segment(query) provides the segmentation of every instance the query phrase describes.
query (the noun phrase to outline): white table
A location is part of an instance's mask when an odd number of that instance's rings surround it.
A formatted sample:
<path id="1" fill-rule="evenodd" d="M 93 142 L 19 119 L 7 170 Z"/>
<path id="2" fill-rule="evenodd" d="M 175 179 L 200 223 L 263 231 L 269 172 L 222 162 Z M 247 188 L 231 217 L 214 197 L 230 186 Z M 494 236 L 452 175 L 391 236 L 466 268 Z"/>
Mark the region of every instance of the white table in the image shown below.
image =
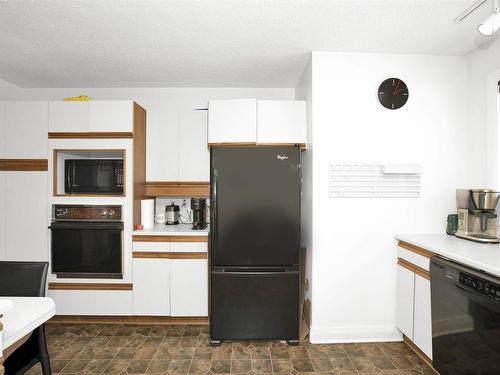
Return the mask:
<path id="1" fill-rule="evenodd" d="M 2 365 L 7 356 L 18 346 L 20 341 L 23 342 L 28 338 L 32 331 L 44 323 L 55 315 L 56 309 L 54 301 L 50 298 L 44 297 L 0 297 L 0 299 L 8 299 L 12 301 L 13 307 L 3 314 L 3 318 L 0 318 L 0 375 L 3 374 L 4 369 Z"/>

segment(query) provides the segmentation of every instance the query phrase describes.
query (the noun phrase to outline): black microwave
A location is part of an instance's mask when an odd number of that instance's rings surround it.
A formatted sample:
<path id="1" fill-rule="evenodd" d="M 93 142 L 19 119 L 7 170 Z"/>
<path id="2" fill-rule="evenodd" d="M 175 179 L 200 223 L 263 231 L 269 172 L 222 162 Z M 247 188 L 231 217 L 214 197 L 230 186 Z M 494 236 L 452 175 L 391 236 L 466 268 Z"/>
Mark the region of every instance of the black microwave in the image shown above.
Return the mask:
<path id="1" fill-rule="evenodd" d="M 114 194 L 118 195 L 123 194 L 123 159 L 65 159 L 65 194 Z"/>

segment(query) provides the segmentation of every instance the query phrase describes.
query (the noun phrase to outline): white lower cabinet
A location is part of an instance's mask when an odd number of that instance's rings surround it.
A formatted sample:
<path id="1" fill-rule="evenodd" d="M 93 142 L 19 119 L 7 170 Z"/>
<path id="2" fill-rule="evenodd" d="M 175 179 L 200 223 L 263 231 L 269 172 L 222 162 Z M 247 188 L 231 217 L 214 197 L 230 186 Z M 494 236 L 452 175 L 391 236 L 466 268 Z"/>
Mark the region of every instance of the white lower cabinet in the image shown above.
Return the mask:
<path id="1" fill-rule="evenodd" d="M 133 258 L 133 309 L 134 315 L 162 316 L 166 316 L 170 315 L 170 259 L 144 258 Z"/>
<path id="2" fill-rule="evenodd" d="M 413 342 L 430 358 L 432 358 L 432 329 L 431 306 L 431 298 L 430 281 L 423 277 L 415 273 L 415 290 L 414 313 L 414 329 Z"/>
<path id="3" fill-rule="evenodd" d="M 430 279 L 423 277 L 425 270 L 419 268 L 411 269 L 414 265 L 403 266 L 398 264 L 397 269 L 397 301 L 396 324 L 397 328 L 423 352 L 432 360 L 432 327 Z"/>
<path id="4" fill-rule="evenodd" d="M 413 338 L 414 330 L 414 295 L 415 275 L 413 271 L 412 271 L 399 265 L 397 267 L 397 310 L 396 321 L 398 329 L 409 338 Z"/>
<path id="5" fill-rule="evenodd" d="M 171 308 L 171 316 L 208 316 L 208 267 L 206 259 L 172 259 L 170 264 Z"/>

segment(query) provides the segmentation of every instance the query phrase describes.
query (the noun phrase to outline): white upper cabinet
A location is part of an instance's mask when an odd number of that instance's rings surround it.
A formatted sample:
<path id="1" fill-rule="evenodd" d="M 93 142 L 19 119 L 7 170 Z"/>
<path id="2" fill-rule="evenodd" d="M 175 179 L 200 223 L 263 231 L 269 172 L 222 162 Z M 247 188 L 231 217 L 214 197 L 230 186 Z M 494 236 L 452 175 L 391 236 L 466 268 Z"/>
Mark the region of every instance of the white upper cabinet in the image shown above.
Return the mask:
<path id="1" fill-rule="evenodd" d="M 208 144 L 233 143 L 270 144 L 307 144 L 307 138 L 306 101 L 283 100 L 234 99 L 236 100 L 214 100 L 209 102 L 208 129 Z"/>
<path id="2" fill-rule="evenodd" d="M 89 132 L 133 132 L 133 101 L 89 101 Z"/>
<path id="3" fill-rule="evenodd" d="M 231 100 L 213 100 L 209 101 L 208 126 L 208 144 L 233 143 L 256 143 L 257 139 L 256 131 L 257 123 L 257 99 L 233 99 Z"/>
<path id="4" fill-rule="evenodd" d="M 205 111 L 194 111 L 191 109 L 181 112 L 180 116 L 179 139 L 179 181 L 209 181 L 210 169 L 210 153 L 206 143 L 207 141 L 207 125 L 206 121 L 207 115 Z"/>
<path id="5" fill-rule="evenodd" d="M 0 158 L 15 159 L 45 159 L 47 155 L 48 110 L 48 103 L 40 101 L 8 101 L 3 103 L 0 115 L 3 119 L 3 139 L 0 148 Z"/>
<path id="6" fill-rule="evenodd" d="M 55 101 L 49 102 L 49 132 L 133 132 L 133 113 L 134 101 L 114 101 Z"/>
<path id="7" fill-rule="evenodd" d="M 257 107 L 257 144 L 278 144 L 282 143 L 293 144 L 306 144 L 307 140 L 306 113 L 306 101 L 284 100 L 259 100 Z"/>
<path id="8" fill-rule="evenodd" d="M 49 132 L 89 132 L 89 101 L 51 101 L 49 104 Z"/>

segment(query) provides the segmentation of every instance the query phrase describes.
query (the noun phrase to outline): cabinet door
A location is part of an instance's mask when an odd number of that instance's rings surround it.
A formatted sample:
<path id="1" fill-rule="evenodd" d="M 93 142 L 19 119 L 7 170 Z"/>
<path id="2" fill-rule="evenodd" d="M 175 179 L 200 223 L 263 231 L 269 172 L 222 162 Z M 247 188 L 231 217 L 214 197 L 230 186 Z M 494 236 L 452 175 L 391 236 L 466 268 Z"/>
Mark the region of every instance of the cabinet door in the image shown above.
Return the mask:
<path id="1" fill-rule="evenodd" d="M 170 294 L 169 275 L 170 259 L 138 258 L 133 258 L 133 307 L 134 315 L 148 315 L 163 316 L 170 315 Z"/>
<path id="2" fill-rule="evenodd" d="M 147 113 L 148 122 L 146 131 L 147 135 L 146 139 L 147 143 L 146 147 L 147 159 L 147 181 L 179 181 L 179 137 L 178 114 L 172 107 L 166 106 L 157 106 Z"/>
<path id="3" fill-rule="evenodd" d="M 47 172 L 26 172 L 5 172 L 5 247 L 6 260 L 17 261 L 48 261 L 48 224 L 47 201 Z"/>
<path id="4" fill-rule="evenodd" d="M 208 316 L 208 268 L 206 259 L 171 259 L 171 273 L 170 277 L 171 285 L 171 316 Z"/>
<path id="5" fill-rule="evenodd" d="M 53 101 L 49 103 L 49 132 L 89 132 L 89 102 L 77 102 Z"/>
<path id="6" fill-rule="evenodd" d="M 281 100 L 279 101 L 271 100 L 258 101 L 257 120 L 257 144 L 269 144 L 292 143 L 305 144 L 307 140 L 306 101 Z"/>
<path id="7" fill-rule="evenodd" d="M 396 325 L 399 330 L 410 339 L 413 339 L 414 331 L 414 303 L 415 281 L 415 273 L 399 265 L 397 267 L 397 306 Z"/>
<path id="8" fill-rule="evenodd" d="M 20 159 L 47 159 L 48 108 L 48 102 L 38 101 L 13 101 L 4 103 L 4 134 L 5 138 L 2 156 L 3 158 Z"/>
<path id="9" fill-rule="evenodd" d="M 133 101 L 91 101 L 89 104 L 89 132 L 133 132 Z"/>
<path id="10" fill-rule="evenodd" d="M 210 153 L 207 144 L 207 115 L 205 111 L 194 111 L 190 108 L 183 111 L 180 116 L 180 125 L 179 129 L 180 133 L 179 142 L 179 181 L 209 181 L 210 169 Z"/>
<path id="11" fill-rule="evenodd" d="M 232 100 L 213 100 L 209 102 L 208 121 L 208 144 L 219 143 L 256 143 L 257 109 L 257 103 L 256 99 L 234 99 Z"/>
<path id="12" fill-rule="evenodd" d="M 413 341 L 417 347 L 419 347 L 428 357 L 432 359 L 432 328 L 431 305 L 431 300 L 430 281 L 416 273 L 415 278 L 415 295 L 414 318 L 414 336 Z"/>

